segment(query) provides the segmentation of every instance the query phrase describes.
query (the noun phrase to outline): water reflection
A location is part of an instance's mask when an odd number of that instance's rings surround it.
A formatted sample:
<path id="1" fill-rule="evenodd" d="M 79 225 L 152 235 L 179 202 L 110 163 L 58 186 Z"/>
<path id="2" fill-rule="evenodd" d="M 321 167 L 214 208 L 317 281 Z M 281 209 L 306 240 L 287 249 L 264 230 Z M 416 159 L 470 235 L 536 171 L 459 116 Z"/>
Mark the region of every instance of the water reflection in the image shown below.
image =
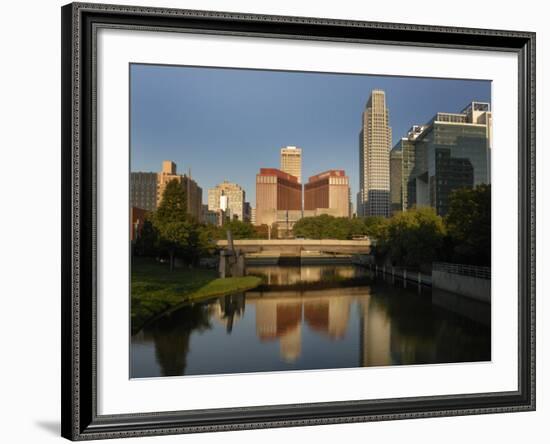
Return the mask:
<path id="1" fill-rule="evenodd" d="M 365 278 L 368 273 L 366 269 L 350 265 L 312 265 L 308 266 L 251 266 L 247 267 L 247 273 L 253 275 L 258 275 L 264 277 L 267 286 L 288 285 L 293 285 L 303 283 L 326 282 L 331 282 L 344 281 L 350 279 Z"/>
<path id="2" fill-rule="evenodd" d="M 313 292 L 247 292 L 247 303 L 255 308 L 255 319 L 256 333 L 261 342 L 280 340 L 280 355 L 287 362 L 294 362 L 300 356 L 302 337 L 301 333 L 302 325 L 307 326 L 311 331 L 324 336 L 332 340 L 336 340 L 344 338 L 348 327 L 350 311 L 350 306 L 359 300 L 362 296 L 353 297 L 351 289 L 345 296 L 340 289 L 337 290 L 325 290 Z M 360 289 L 361 294 L 367 289 Z"/>
<path id="3" fill-rule="evenodd" d="M 228 335 L 233 329 L 233 324 L 237 321 L 244 315 L 245 307 L 245 299 L 244 294 L 240 294 L 236 295 L 229 295 L 217 299 L 218 303 L 208 305 L 210 316 L 225 326 Z"/>
<path id="4" fill-rule="evenodd" d="M 429 294 L 420 294 L 370 280 L 364 269 L 348 266 L 312 266 L 308 267 L 249 267 L 248 273 L 265 275 L 266 285 L 255 291 L 215 299 L 202 303 L 186 306 L 154 322 L 132 337 L 132 377 L 140 377 L 331 368 L 476 361 L 490 360 L 490 327 L 472 316 L 459 313 L 443 308 L 440 295 L 436 305 Z M 324 287 L 308 289 L 308 284 L 324 283 Z M 359 280 L 364 281 L 360 286 L 346 286 Z"/>
<path id="5" fill-rule="evenodd" d="M 155 359 L 161 371 L 150 376 L 173 376 L 186 374 L 187 360 L 191 333 L 203 331 L 212 328 L 209 320 L 208 305 L 191 305 L 183 307 L 175 313 L 163 317 L 161 322 L 153 323 L 133 336 L 132 343 L 136 345 L 143 344 L 154 344 L 154 353 Z M 133 361 L 133 371 L 140 372 L 135 367 L 137 361 Z"/>

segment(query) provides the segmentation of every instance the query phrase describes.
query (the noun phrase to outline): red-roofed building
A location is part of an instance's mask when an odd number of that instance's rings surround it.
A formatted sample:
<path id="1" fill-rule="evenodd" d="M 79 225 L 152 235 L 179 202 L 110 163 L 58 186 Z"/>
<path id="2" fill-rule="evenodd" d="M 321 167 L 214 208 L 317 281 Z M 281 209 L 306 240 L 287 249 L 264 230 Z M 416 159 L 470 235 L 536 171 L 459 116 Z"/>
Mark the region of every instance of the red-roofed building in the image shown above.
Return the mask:
<path id="1" fill-rule="evenodd" d="M 311 210 L 316 211 L 317 214 L 324 213 L 337 217 L 350 217 L 350 196 L 349 179 L 346 175 L 344 170 L 329 170 L 310 177 L 308 181 L 304 186 L 304 210 L 307 211 Z"/>
<path id="2" fill-rule="evenodd" d="M 277 221 L 277 212 L 302 212 L 302 185 L 299 183 L 298 178 L 275 168 L 261 168 L 256 177 L 256 225 L 266 224 L 270 226 Z"/>

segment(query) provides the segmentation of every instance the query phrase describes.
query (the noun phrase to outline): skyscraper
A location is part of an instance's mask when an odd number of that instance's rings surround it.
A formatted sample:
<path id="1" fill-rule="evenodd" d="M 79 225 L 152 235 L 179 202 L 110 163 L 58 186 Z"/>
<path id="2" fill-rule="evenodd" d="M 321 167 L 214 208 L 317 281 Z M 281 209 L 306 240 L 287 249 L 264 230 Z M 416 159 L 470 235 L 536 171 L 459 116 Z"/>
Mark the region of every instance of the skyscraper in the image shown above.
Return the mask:
<path id="1" fill-rule="evenodd" d="M 250 212 L 250 222 L 252 225 L 256 225 L 256 207 L 251 207 Z"/>
<path id="2" fill-rule="evenodd" d="M 130 196 L 131 206 L 149 211 L 154 211 L 157 207 L 157 173 L 153 172 L 131 172 L 130 177 Z"/>
<path id="3" fill-rule="evenodd" d="M 362 125 L 359 137 L 359 159 L 360 177 L 357 215 L 364 216 L 389 216 L 390 212 L 390 152 L 392 136 L 391 129 L 389 125 L 389 112 L 386 106 L 385 94 L 384 90 L 373 90 L 368 101 L 362 117 Z"/>
<path id="4" fill-rule="evenodd" d="M 350 192 L 348 178 L 343 170 L 330 170 L 311 177 L 304 186 L 304 211 L 316 210 L 316 214 L 328 214 L 337 217 L 350 217 L 350 204 L 349 200 Z"/>
<path id="5" fill-rule="evenodd" d="M 157 186 L 157 206 L 159 205 L 162 199 L 166 186 L 170 181 L 175 180 L 181 181 L 180 175 L 177 175 L 177 165 L 172 161 L 166 160 L 162 162 L 162 170 L 158 173 Z"/>
<path id="6" fill-rule="evenodd" d="M 213 211 L 218 211 L 222 210 L 225 212 L 225 216 L 232 220 L 237 219 L 241 221 L 245 221 L 245 192 L 243 188 L 236 184 L 225 181 L 215 187 L 208 190 L 208 210 Z"/>
<path id="7" fill-rule="evenodd" d="M 394 149 L 400 149 L 402 153 L 401 162 L 401 197 L 400 201 L 401 205 L 400 211 L 404 211 L 412 207 L 417 204 L 416 199 L 416 179 L 411 179 L 419 168 L 426 164 L 425 154 L 423 148 L 422 135 L 428 126 L 425 125 L 413 125 L 409 130 L 406 137 L 404 137 L 399 141 Z M 418 169 L 416 166 L 418 162 Z"/>
<path id="8" fill-rule="evenodd" d="M 428 206 L 434 207 L 438 215 L 445 216 L 449 210 L 450 194 L 457 188 L 472 188 L 478 184 L 491 184 L 490 166 L 492 139 L 492 117 L 489 103 L 473 102 L 459 113 L 437 113 L 428 124 L 411 128 L 408 133 L 398 144 L 402 151 L 402 207 L 405 210 L 413 207 Z"/>
<path id="9" fill-rule="evenodd" d="M 256 224 L 259 225 L 265 224 L 271 226 L 276 223 L 281 225 L 281 229 L 288 235 L 295 221 L 302 217 L 302 187 L 295 176 L 289 174 L 274 168 L 261 168 L 259 173 L 256 177 Z"/>
<path id="10" fill-rule="evenodd" d="M 288 146 L 281 148 L 280 157 L 281 171 L 282 171 L 296 177 L 298 179 L 298 183 L 301 183 L 302 152 L 301 148 L 294 146 Z"/>
<path id="11" fill-rule="evenodd" d="M 390 190 L 391 212 L 392 215 L 402 210 L 402 162 L 403 154 L 402 150 L 398 145 L 390 151 Z"/>

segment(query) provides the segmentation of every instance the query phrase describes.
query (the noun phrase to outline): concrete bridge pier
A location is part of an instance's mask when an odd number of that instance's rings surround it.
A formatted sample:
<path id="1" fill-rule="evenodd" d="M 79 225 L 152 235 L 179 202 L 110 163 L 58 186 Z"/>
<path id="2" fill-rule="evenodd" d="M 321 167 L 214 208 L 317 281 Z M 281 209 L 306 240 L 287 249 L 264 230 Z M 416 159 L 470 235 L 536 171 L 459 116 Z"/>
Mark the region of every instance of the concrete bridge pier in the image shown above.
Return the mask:
<path id="1" fill-rule="evenodd" d="M 220 252 L 219 271 L 220 278 L 233 277 L 241 277 L 245 275 L 245 259 L 244 254 L 237 251 L 235 254 L 224 250 Z"/>
<path id="2" fill-rule="evenodd" d="M 236 248 L 235 249 L 231 231 L 227 230 L 227 248 L 220 251 L 219 274 L 220 278 L 233 277 L 243 277 L 245 274 L 245 257 L 242 251 Z"/>

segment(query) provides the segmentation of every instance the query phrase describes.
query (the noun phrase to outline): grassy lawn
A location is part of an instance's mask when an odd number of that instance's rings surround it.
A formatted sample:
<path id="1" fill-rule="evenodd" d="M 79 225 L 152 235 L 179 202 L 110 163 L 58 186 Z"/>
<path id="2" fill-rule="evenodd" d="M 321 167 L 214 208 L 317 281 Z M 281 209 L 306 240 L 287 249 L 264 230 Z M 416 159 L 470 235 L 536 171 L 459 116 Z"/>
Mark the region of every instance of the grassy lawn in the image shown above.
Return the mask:
<path id="1" fill-rule="evenodd" d="M 140 330 L 146 322 L 158 315 L 185 302 L 189 301 L 241 292 L 255 287 L 262 283 L 261 278 L 254 276 L 220 279 L 216 270 L 196 269 L 180 269 L 170 272 L 167 264 L 162 264 L 154 261 L 137 258 L 132 265 L 131 286 L 131 312 L 132 332 L 134 333 Z"/>

